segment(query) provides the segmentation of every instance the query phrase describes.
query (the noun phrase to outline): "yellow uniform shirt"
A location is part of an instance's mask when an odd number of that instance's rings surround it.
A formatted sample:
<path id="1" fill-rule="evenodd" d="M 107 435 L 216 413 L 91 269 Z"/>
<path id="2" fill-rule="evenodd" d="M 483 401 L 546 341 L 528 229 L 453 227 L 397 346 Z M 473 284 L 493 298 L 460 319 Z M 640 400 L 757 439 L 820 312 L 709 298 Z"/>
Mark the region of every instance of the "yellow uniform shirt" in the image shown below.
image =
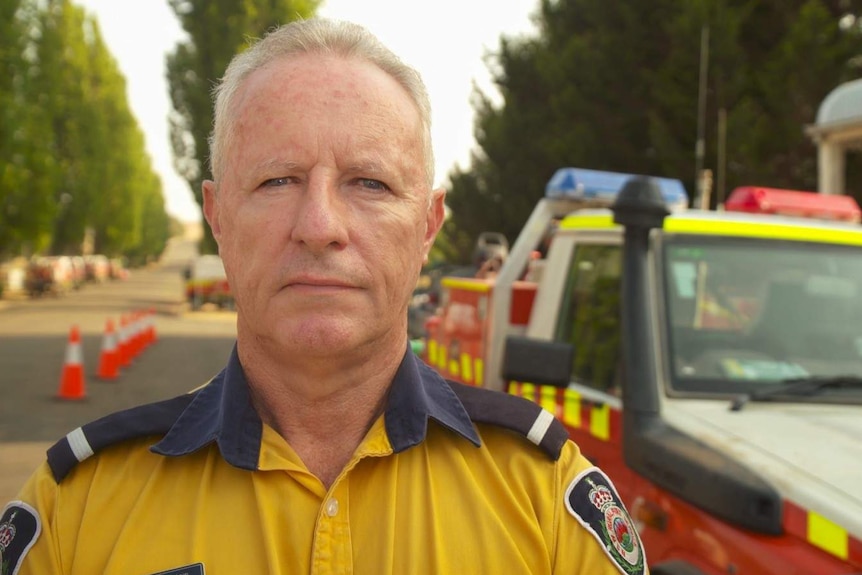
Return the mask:
<path id="1" fill-rule="evenodd" d="M 187 396 L 115 414 L 74 431 L 49 451 L 49 458 L 0 517 L 0 573 L 22 575 L 169 575 L 402 574 L 440 573 L 634 575 L 646 571 L 641 543 L 610 482 L 580 454 L 559 423 L 532 403 L 508 395 L 446 382 L 408 352 L 393 382 L 385 412 L 373 425 L 346 468 L 328 490 L 311 474 L 283 438 L 262 423 L 250 403 L 246 382 L 235 351 L 226 367 L 210 384 Z"/>

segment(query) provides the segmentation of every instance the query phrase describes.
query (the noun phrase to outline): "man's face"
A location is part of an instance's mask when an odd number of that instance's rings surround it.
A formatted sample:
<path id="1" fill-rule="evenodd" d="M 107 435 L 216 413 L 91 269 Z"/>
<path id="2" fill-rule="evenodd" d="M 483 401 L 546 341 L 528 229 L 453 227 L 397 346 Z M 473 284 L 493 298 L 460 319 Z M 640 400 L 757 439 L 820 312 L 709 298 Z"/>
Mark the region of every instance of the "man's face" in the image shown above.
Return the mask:
<path id="1" fill-rule="evenodd" d="M 204 184 L 204 211 L 218 244 L 237 303 L 239 337 L 279 351 L 321 357 L 368 348 L 377 344 L 404 342 L 407 304 L 422 265 L 443 219 L 443 193 L 431 193 L 426 179 L 421 126 L 418 111 L 403 88 L 375 66 L 359 60 L 319 55 L 302 55 L 274 62 L 250 75 L 239 90 L 232 110 L 232 144 L 223 157 L 224 172 L 220 182 Z"/>

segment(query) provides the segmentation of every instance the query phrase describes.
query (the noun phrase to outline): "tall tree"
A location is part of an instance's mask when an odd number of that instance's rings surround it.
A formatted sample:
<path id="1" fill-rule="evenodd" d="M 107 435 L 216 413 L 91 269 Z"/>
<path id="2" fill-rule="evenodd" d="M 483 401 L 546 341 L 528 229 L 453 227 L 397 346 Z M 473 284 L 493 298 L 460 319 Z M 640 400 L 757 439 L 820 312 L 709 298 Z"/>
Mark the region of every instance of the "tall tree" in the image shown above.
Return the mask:
<path id="1" fill-rule="evenodd" d="M 694 191 L 701 33 L 709 28 L 709 69 L 706 95 L 704 168 L 717 168 L 719 110 L 726 116 L 727 190 L 743 183 L 812 189 L 816 182 L 816 151 L 802 129 L 813 121 L 823 97 L 839 83 L 862 76 L 862 27 L 839 27 L 838 22 L 854 6 L 845 0 L 712 0 L 632 2 L 608 2 L 601 0 L 543 0 L 534 18 L 540 31 L 537 37 L 518 40 L 503 39 L 492 63 L 492 74 L 504 101 L 499 107 L 481 94 L 477 95 L 475 135 L 478 146 L 470 169 L 452 171 L 449 201 L 453 216 L 443 229 L 452 259 L 467 260 L 478 232 L 491 230 L 504 232 L 513 242 L 555 168 L 571 166 L 681 178 L 690 192 Z"/>
<path id="2" fill-rule="evenodd" d="M 53 175 L 55 211 L 51 250 L 55 253 L 74 253 L 79 250 L 86 226 L 86 215 L 91 204 L 92 187 L 89 161 L 94 153 L 89 127 L 95 118 L 95 112 L 89 102 L 89 61 L 84 29 L 85 11 L 66 0 L 49 0 L 40 18 L 40 38 L 37 51 L 38 58 L 33 87 L 40 95 L 50 128 L 46 133 L 57 168 Z"/>
<path id="3" fill-rule="evenodd" d="M 0 257 L 21 254 L 28 255 L 43 249 L 50 242 L 53 212 L 52 186 L 53 160 L 42 136 L 44 127 L 42 109 L 33 105 L 31 77 L 28 72 L 34 59 L 32 33 L 37 27 L 38 11 L 31 0 L 0 0 Z"/>
<path id="4" fill-rule="evenodd" d="M 211 92 L 233 55 L 246 47 L 248 38 L 260 37 L 269 29 L 277 25 L 312 16 L 322 0 L 170 0 L 170 4 L 189 36 L 188 40 L 177 45 L 175 51 L 167 57 L 167 72 L 173 109 L 170 119 L 171 136 L 176 168 L 188 183 L 199 205 L 202 205 L 201 182 L 208 177 L 208 141 L 213 119 Z M 207 228 L 201 244 L 201 252 L 214 252 L 217 246 Z"/>
<path id="5" fill-rule="evenodd" d="M 138 240 L 132 248 L 126 252 L 129 257 L 131 263 L 136 265 L 147 263 L 163 251 L 167 240 L 171 233 L 171 222 L 165 210 L 164 199 L 161 190 L 161 182 L 155 174 L 150 171 L 141 182 L 142 193 L 140 197 L 140 221 L 147 224 L 139 227 Z"/>
<path id="6" fill-rule="evenodd" d="M 22 54 L 24 43 L 24 36 L 22 23 L 18 16 L 21 0 L 0 0 L 0 256 L 3 247 L 11 245 L 14 240 L 9 224 L 14 218 L 15 208 L 11 191 L 17 180 L 16 173 L 21 169 L 16 167 L 13 157 L 15 148 L 14 135 L 20 124 L 16 119 L 17 115 L 18 102 L 16 97 L 15 72 L 22 68 Z"/>
<path id="7" fill-rule="evenodd" d="M 124 79 L 103 41 L 96 21 L 69 0 L 22 0 L 14 6 L 11 0 L 0 0 L 2 35 L 0 39 L 0 64 L 5 72 L 0 79 L 0 217 L 0 254 L 81 253 L 85 238 L 92 238 L 97 250 L 112 256 L 161 249 L 151 234 L 168 233 L 161 192 L 161 185 L 146 154 L 143 135 L 128 106 Z"/>

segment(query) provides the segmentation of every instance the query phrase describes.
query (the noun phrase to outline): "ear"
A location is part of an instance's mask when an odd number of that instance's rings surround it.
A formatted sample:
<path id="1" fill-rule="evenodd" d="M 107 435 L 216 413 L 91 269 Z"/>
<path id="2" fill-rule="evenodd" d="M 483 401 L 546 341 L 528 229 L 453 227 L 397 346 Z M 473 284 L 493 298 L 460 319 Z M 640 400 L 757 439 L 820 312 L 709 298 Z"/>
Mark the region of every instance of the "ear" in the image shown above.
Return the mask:
<path id="1" fill-rule="evenodd" d="M 445 220 L 445 200 L 446 190 L 442 188 L 431 191 L 431 198 L 426 215 L 426 228 L 423 240 L 423 262 L 427 264 L 428 255 L 438 233 L 442 227 Z"/>
<path id="2" fill-rule="evenodd" d="M 220 208 L 217 196 L 217 188 L 215 182 L 211 180 L 204 180 L 202 184 L 203 208 L 204 216 L 212 231 L 213 236 L 218 243 L 221 233 L 221 228 L 219 220 L 219 216 Z"/>

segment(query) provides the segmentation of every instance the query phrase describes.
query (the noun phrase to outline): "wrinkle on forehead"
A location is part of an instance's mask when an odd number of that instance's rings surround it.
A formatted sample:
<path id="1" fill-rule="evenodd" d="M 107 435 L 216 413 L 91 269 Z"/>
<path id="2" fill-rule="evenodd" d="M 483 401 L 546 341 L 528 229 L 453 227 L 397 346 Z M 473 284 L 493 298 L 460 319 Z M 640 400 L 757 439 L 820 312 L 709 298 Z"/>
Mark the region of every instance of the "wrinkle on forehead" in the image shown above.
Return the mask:
<path id="1" fill-rule="evenodd" d="M 287 145 L 267 152 L 276 155 L 266 158 L 252 159 L 252 165 L 265 169 L 277 166 L 286 168 L 309 161 L 310 157 L 299 157 L 310 153 L 320 159 L 334 160 L 334 153 L 343 164 L 339 168 L 359 172 L 365 167 L 383 175 L 397 171 L 400 176 L 412 180 L 416 177 L 425 185 L 424 154 L 421 119 L 415 104 L 401 85 L 374 65 L 358 60 L 345 67 L 346 59 L 311 55 L 300 58 L 283 59 L 272 63 L 250 75 L 236 101 L 234 124 L 234 145 L 225 156 L 235 158 L 238 151 L 253 147 L 255 140 L 280 133 L 297 133 L 296 146 L 288 140 Z M 344 116 L 345 122 L 330 122 L 332 116 Z M 302 114 L 290 113 L 302 109 Z"/>

